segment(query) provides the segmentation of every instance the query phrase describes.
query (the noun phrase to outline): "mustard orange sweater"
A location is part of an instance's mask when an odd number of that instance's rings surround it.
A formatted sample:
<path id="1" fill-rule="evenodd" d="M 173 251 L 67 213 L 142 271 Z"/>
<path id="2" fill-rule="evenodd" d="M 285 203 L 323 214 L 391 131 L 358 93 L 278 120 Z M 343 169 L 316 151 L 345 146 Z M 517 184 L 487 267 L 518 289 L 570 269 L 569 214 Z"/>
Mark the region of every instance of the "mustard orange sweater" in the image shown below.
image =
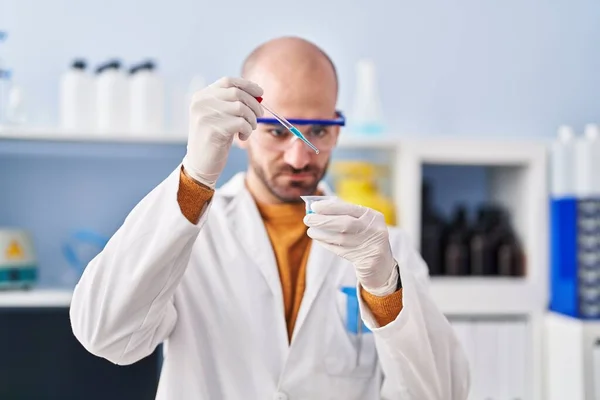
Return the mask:
<path id="1" fill-rule="evenodd" d="M 303 204 L 279 204 L 273 205 L 257 204 L 274 251 L 277 262 L 283 293 L 285 317 L 290 340 L 304 292 L 305 286 L 306 267 L 311 244 L 311 240 L 306 234 L 307 226 L 302 222 L 305 212 Z M 197 182 L 185 174 L 182 168 L 177 199 L 183 215 L 192 223 L 197 223 L 206 203 L 212 198 L 213 190 Z M 382 297 L 375 296 L 361 289 L 361 296 L 370 309 L 380 326 L 384 326 L 394 320 L 402 310 L 402 288 L 396 292 L 390 295 Z"/>

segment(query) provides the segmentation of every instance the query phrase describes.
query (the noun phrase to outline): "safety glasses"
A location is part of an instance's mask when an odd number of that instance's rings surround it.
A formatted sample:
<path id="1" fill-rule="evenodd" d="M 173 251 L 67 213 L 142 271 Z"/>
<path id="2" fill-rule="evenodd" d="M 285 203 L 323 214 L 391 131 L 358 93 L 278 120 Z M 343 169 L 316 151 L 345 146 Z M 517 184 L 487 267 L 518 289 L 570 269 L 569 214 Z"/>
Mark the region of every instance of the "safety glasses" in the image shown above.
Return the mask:
<path id="1" fill-rule="evenodd" d="M 320 151 L 327 151 L 332 150 L 336 143 L 339 130 L 337 128 L 345 125 L 345 116 L 338 110 L 336 119 L 286 119 L 294 126 Z M 252 140 L 256 140 L 260 146 L 270 150 L 281 151 L 285 151 L 295 144 L 299 139 L 282 125 L 276 118 L 257 118 L 259 124 L 257 129 L 251 136 Z M 305 147 L 308 151 L 312 151 L 309 147 Z"/>
<path id="2" fill-rule="evenodd" d="M 287 121 L 294 125 L 302 125 L 300 126 L 309 125 L 334 126 L 345 126 L 346 121 L 345 117 L 341 111 L 336 111 L 337 118 L 333 119 L 301 119 L 287 118 Z M 275 118 L 260 117 L 262 118 L 257 118 L 257 123 L 278 125 L 279 121 Z"/>

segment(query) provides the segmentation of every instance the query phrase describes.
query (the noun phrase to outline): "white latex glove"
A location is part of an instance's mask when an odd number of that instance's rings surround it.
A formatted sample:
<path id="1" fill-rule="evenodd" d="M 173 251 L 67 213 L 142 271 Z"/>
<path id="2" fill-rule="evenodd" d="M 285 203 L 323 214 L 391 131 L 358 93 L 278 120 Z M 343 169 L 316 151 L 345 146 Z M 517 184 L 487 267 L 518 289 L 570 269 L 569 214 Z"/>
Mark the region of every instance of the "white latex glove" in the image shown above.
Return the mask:
<path id="1" fill-rule="evenodd" d="M 312 204 L 313 214 L 307 214 L 304 218 L 304 223 L 309 227 L 307 234 L 314 240 L 318 241 L 329 250 L 351 262 L 355 268 L 357 277 L 362 286 L 370 293 L 377 296 L 384 296 L 392 293 L 396 290 L 398 282 L 398 273 L 389 242 L 388 229 L 383 215 L 375 210 L 365 207 L 347 203 L 339 199 L 318 201 Z"/>
<path id="2" fill-rule="evenodd" d="M 234 137 L 238 133 L 240 140 L 247 140 L 257 125 L 257 117 L 263 116 L 263 108 L 255 97 L 262 96 L 263 90 L 255 83 L 239 78 L 223 78 L 195 93 L 192 99 L 190 107 L 187 153 L 183 161 L 183 166 L 186 173 L 196 180 L 211 188 L 215 188 L 216 182 L 225 166 Z"/>

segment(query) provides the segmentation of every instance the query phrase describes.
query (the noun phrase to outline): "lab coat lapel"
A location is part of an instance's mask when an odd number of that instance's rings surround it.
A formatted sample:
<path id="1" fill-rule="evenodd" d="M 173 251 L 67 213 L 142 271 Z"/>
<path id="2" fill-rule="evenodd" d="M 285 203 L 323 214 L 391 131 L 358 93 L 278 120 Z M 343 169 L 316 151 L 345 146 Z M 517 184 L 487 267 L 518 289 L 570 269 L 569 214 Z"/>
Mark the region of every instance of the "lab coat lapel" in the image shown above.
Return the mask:
<path id="1" fill-rule="evenodd" d="M 232 197 L 228 210 L 228 223 L 240 246 L 244 251 L 247 258 L 260 270 L 272 293 L 277 307 L 281 307 L 281 315 L 284 315 L 283 296 L 275 256 L 270 241 L 260 214 L 252 196 L 245 187 L 243 174 L 237 174 L 223 189 L 223 193 Z"/>
<path id="2" fill-rule="evenodd" d="M 316 299 L 323 286 L 323 284 L 330 273 L 335 263 L 339 261 L 339 257 L 318 243 L 314 241 L 311 244 L 311 249 L 307 264 L 305 293 L 299 310 L 292 337 L 292 342 L 302 328 L 306 320 L 309 313 L 313 307 Z M 334 195 L 333 191 L 323 182 L 319 185 L 319 189 L 326 195 Z"/>
<path id="3" fill-rule="evenodd" d="M 303 327 L 309 313 L 315 305 L 315 301 L 319 293 L 322 289 L 325 281 L 332 270 L 335 263 L 339 260 L 338 256 L 328 250 L 319 244 L 313 241 L 311 245 L 311 249 L 308 261 L 306 275 L 306 286 L 305 291 L 296 321 L 292 338 L 292 343 Z"/>

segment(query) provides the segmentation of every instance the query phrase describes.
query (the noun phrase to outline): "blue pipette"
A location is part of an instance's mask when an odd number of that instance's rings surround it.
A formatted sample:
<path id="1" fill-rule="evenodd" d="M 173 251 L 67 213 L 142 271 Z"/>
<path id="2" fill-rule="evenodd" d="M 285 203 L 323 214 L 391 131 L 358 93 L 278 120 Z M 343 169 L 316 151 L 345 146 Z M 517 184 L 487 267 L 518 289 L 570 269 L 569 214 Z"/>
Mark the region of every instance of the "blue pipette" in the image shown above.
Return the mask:
<path id="1" fill-rule="evenodd" d="M 277 114 L 263 103 L 262 102 L 262 97 L 256 97 L 259 103 L 268 111 L 287 129 L 293 134 L 309 146 L 310 148 L 314 150 L 316 154 L 319 154 L 319 150 L 295 127 L 288 121 L 282 117 Z"/>

